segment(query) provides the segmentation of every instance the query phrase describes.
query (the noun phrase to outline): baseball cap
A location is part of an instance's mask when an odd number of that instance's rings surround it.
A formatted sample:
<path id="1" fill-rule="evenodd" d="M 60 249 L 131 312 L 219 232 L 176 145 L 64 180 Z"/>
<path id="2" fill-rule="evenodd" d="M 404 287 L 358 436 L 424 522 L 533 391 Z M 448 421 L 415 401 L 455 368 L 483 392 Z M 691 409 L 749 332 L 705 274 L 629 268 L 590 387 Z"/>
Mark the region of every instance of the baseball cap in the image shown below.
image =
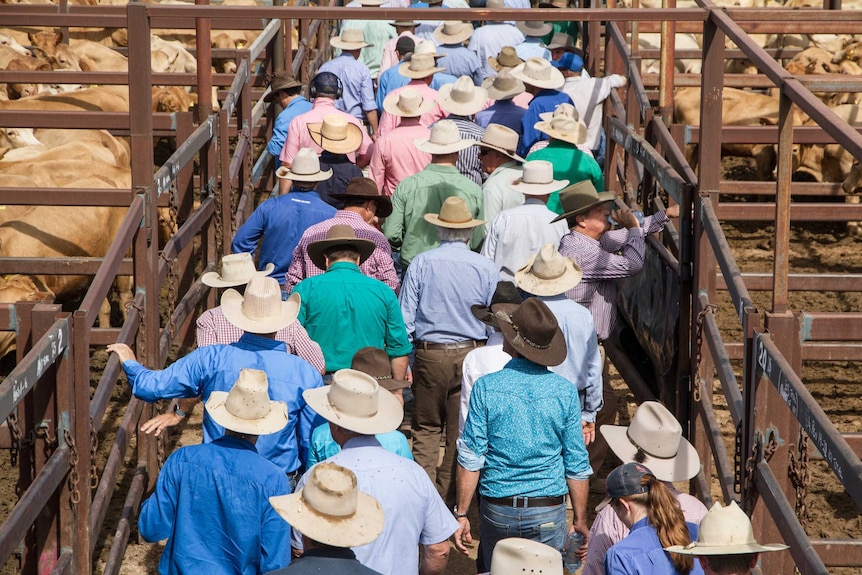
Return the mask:
<path id="1" fill-rule="evenodd" d="M 596 508 L 596 512 L 600 511 L 609 504 L 614 499 L 616 499 L 649 492 L 649 485 L 642 485 L 642 478 L 647 475 L 654 475 L 648 468 L 641 464 L 637 463 L 626 463 L 612 470 L 607 477 L 606 482 L 606 497 Z"/>
<path id="2" fill-rule="evenodd" d="M 562 55 L 560 59 L 550 62 L 554 67 L 560 69 L 566 69 L 575 72 L 580 72 L 584 67 L 583 58 L 579 55 L 571 52 L 567 52 Z"/>

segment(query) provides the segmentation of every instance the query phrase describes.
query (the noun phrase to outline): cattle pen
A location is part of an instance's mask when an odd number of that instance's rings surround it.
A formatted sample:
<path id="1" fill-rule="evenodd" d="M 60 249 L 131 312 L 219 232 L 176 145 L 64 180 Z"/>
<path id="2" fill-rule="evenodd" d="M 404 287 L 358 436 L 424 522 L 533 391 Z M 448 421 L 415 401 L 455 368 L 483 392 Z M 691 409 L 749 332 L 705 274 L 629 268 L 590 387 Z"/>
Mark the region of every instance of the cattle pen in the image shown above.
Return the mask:
<path id="1" fill-rule="evenodd" d="M 737 500 L 752 516 L 757 540 L 788 543 L 791 551 L 762 557 L 763 572 L 817 574 L 862 570 L 862 536 L 826 537 L 805 530 L 811 461 L 822 460 L 858 517 L 862 504 L 862 433 L 840 430 L 806 386 L 802 372 L 808 362 L 843 362 L 858 366 L 862 356 L 862 311 L 805 309 L 793 304 L 796 292 L 862 292 L 859 272 L 821 273 L 795 270 L 791 244 L 792 223 L 862 221 L 862 204 L 851 203 L 857 190 L 838 181 L 797 181 L 793 159 L 801 146 L 835 144 L 855 160 L 853 170 L 862 160 L 860 129 L 835 114 L 815 93 L 862 93 L 862 76 L 791 74 L 778 63 L 802 51 L 793 47 L 763 48 L 752 36 L 774 34 L 853 34 L 862 29 L 862 10 L 841 10 L 840 2 L 805 9 L 720 7 L 706 0 L 685 9 L 668 0 L 661 8 L 594 6 L 587 0 L 582 8 L 513 10 L 427 8 L 427 19 L 581 21 L 587 68 L 594 75 L 623 74 L 629 83 L 605 102 L 606 183 L 627 204 L 652 212 L 671 202 L 681 205 L 681 217 L 660 236 L 650 237 L 645 272 L 623 290 L 620 306 L 631 337 L 611 340 L 607 353 L 638 401 L 659 398 L 676 413 L 704 463 L 690 490 L 705 502 Z M 102 207 L 123 209 L 114 238 L 105 253 L 53 255 L 11 253 L 0 242 L 0 268 L 3 274 L 90 276 L 86 293 L 71 309 L 48 300 L 0 303 L 0 329 L 16 333 L 15 361 L 5 361 L 0 393 L 0 442 L 17 496 L 0 523 L 0 559 L 9 573 L 93 573 L 94 550 L 111 505 L 122 507 L 101 573 L 119 573 L 142 499 L 150 492 L 170 443 L 138 432 L 139 424 L 170 405 L 153 405 L 131 398 L 111 432 L 102 427 L 122 371 L 114 355 L 96 370 L 92 360 L 109 342 L 128 342 L 147 367 L 162 368 L 173 352 L 193 345 L 195 315 L 215 303 L 215 294 L 197 279 L 229 251 L 231 235 L 274 186 L 273 161 L 258 144 L 271 132 L 272 116 L 263 101 L 269 76 L 286 69 L 305 82 L 329 55 L 329 33 L 340 19 L 414 19 L 415 10 L 329 6 L 220 6 L 130 3 L 126 6 L 82 6 L 60 1 L 59 5 L 2 5 L 0 26 L 19 29 L 54 28 L 67 43 L 79 29 L 125 30 L 127 44 L 115 49 L 128 58 L 128 71 L 0 71 L 0 81 L 127 86 L 127 111 L 39 109 L 0 104 L 0 127 L 100 129 L 129 141 L 130 187 L 9 187 L 0 174 L 0 229 L 10 227 L 7 208 L 39 205 L 66 206 L 69 210 Z M 182 30 L 196 39 L 197 72 L 152 72 L 151 30 Z M 777 92 L 777 112 L 767 125 L 723 123 L 723 93 L 730 88 Z M 769 228 L 768 271 L 742 271 L 725 236 L 728 223 L 753 221 Z M 760 181 L 724 179 L 721 148 L 734 144 L 772 150 L 774 177 Z M 152 86 L 195 87 L 199 102 L 192 112 L 153 112 Z M 133 300 L 114 317 L 121 327 L 96 327 L 98 312 L 117 278 L 131 277 Z M 255 30 L 258 39 L 242 48 L 210 48 L 213 32 L 226 29 Z M 674 117 L 675 92 L 699 86 L 697 124 Z M 702 45 L 698 50 L 675 51 L 675 38 L 682 33 L 699 35 Z M 236 61 L 236 73 L 213 73 L 208 64 L 213 57 Z M 727 73 L 727 61 L 746 59 L 758 74 Z M 155 157 L 153 141 L 161 138 L 173 142 L 168 157 Z M 716 404 L 726 405 L 731 433 L 724 431 L 716 415 Z M 680 58 L 699 61 L 700 73 L 677 71 Z M 659 46 L 643 48 L 639 35 L 659 34 Z M 63 220 L 42 232 L 62 237 Z M 801 110 L 811 121 L 795 126 L 793 115 Z M 657 72 L 643 72 L 647 60 L 657 61 Z M 111 445 L 100 451 L 99 438 Z"/>

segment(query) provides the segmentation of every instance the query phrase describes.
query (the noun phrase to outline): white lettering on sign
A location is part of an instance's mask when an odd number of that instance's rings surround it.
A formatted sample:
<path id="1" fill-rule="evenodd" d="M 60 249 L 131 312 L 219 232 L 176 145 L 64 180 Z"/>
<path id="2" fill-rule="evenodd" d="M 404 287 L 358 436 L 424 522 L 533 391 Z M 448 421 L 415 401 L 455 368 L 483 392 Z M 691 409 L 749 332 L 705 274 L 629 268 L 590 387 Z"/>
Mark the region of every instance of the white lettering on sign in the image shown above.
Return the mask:
<path id="1" fill-rule="evenodd" d="M 27 379 L 25 379 L 13 382 L 13 403 L 17 403 L 20 398 L 25 394 L 29 386 Z"/>

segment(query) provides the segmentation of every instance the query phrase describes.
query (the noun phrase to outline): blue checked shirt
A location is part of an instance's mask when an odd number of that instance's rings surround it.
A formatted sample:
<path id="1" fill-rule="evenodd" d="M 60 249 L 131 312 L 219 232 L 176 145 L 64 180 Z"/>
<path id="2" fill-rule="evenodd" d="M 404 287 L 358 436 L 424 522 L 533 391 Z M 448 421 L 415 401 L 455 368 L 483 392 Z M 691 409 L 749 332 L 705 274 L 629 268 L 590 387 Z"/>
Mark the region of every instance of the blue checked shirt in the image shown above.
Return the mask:
<path id="1" fill-rule="evenodd" d="M 336 108 L 349 114 L 360 120 L 364 120 L 365 112 L 376 110 L 376 104 L 374 94 L 373 83 L 370 70 L 367 66 L 350 55 L 342 54 L 320 66 L 318 72 L 330 72 L 339 77 L 343 86 L 343 96 L 335 101 Z"/>

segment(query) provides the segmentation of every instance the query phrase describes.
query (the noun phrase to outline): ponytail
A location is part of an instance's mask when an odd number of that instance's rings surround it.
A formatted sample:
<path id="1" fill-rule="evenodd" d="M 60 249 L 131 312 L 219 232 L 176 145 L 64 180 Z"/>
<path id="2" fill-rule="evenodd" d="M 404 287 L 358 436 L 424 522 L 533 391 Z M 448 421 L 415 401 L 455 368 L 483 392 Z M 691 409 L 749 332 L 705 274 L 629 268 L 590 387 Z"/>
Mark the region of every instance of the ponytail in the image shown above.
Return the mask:
<path id="1" fill-rule="evenodd" d="M 691 543 L 690 536 L 683 513 L 676 499 L 667 487 L 653 475 L 647 474 L 642 477 L 641 484 L 649 487 L 648 493 L 627 497 L 646 506 L 648 522 L 656 529 L 662 548 L 679 545 L 685 546 Z M 683 575 L 689 575 L 694 565 L 694 560 L 692 556 L 670 553 L 669 556 L 677 572 Z"/>

